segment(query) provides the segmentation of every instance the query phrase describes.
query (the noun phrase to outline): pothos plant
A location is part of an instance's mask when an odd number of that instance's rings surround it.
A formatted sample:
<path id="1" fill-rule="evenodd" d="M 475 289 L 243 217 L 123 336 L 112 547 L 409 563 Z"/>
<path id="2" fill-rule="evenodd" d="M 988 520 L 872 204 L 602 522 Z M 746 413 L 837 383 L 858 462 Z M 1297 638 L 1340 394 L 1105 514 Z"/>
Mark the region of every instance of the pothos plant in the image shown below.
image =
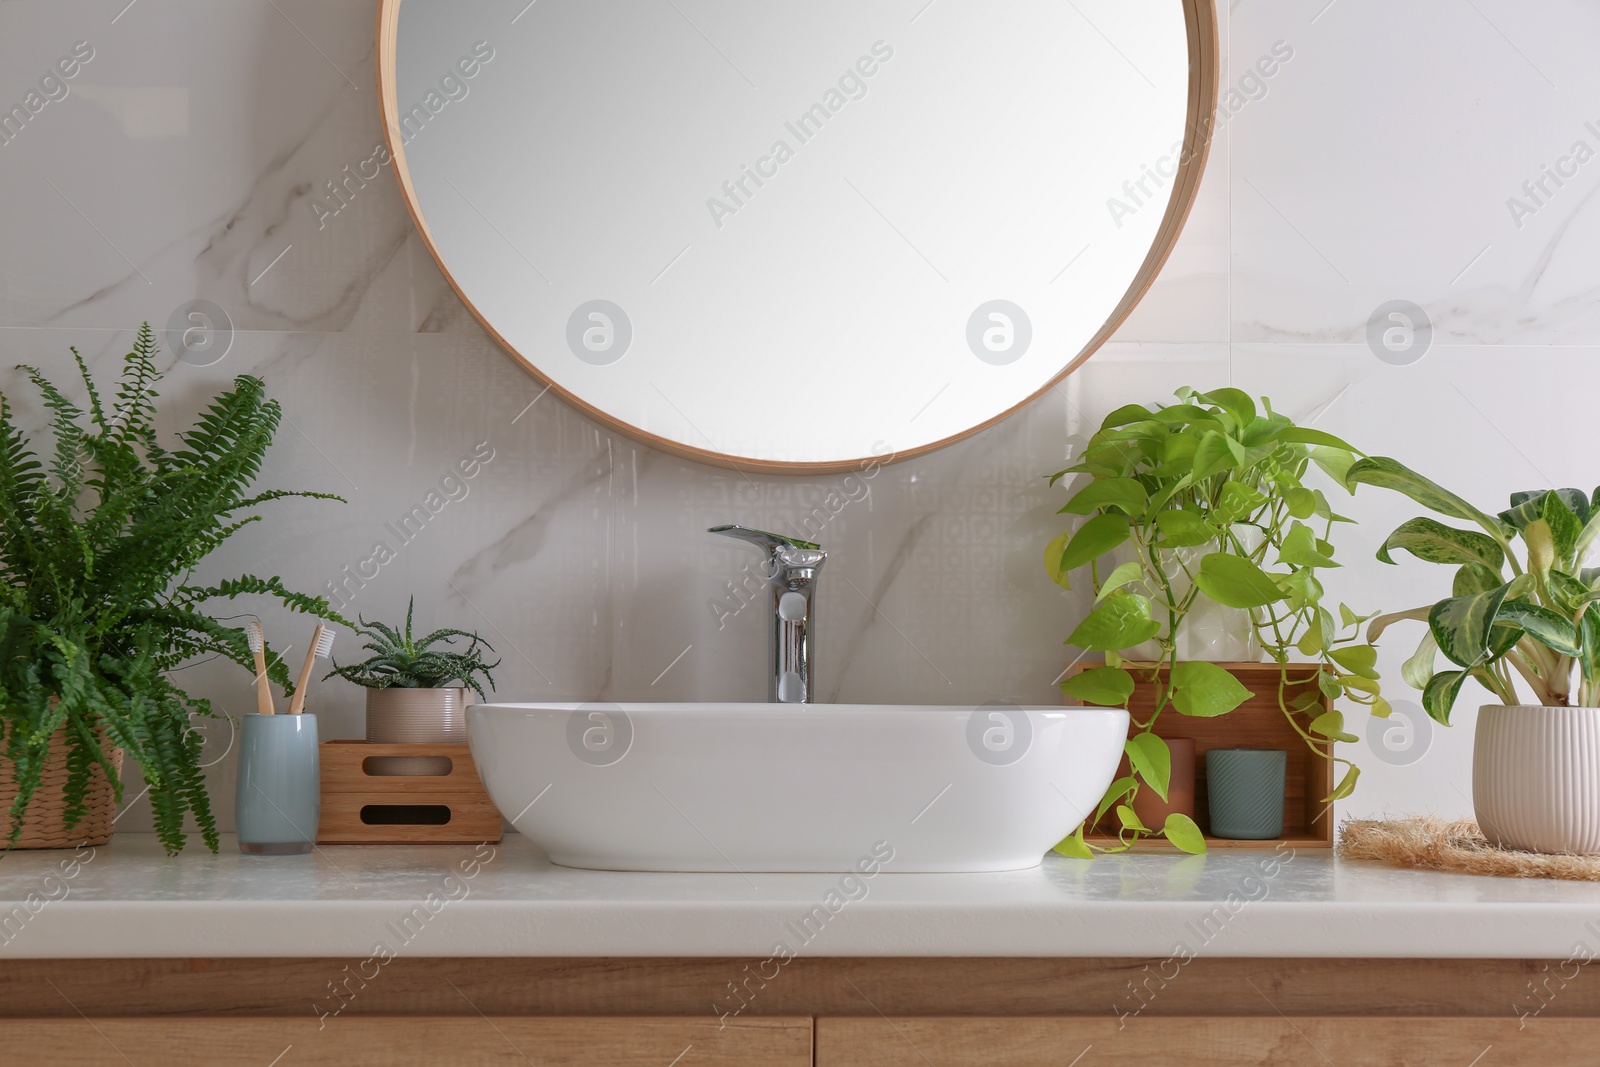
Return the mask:
<path id="1" fill-rule="evenodd" d="M 1478 529 L 1461 529 L 1424 516 L 1398 526 L 1379 549 L 1377 559 L 1391 564 L 1393 550 L 1404 550 L 1422 560 L 1456 567 L 1450 596 L 1434 603 L 1372 619 L 1367 638 L 1375 643 L 1391 623 L 1404 620 L 1425 621 L 1428 627 L 1417 649 L 1402 667 L 1403 680 L 1422 691 L 1422 703 L 1429 716 L 1445 725 L 1465 681 L 1475 679 L 1506 705 L 1520 705 L 1518 679 L 1541 706 L 1600 705 L 1600 568 L 1583 565 L 1600 532 L 1600 487 L 1591 494 L 1569 488 L 1513 493 L 1509 508 L 1493 517 L 1393 459 L 1374 456 L 1355 463 L 1348 472 L 1349 485 L 1371 484 L 1399 491 L 1434 512 Z M 1439 652 L 1453 665 L 1436 670 Z"/>
<path id="2" fill-rule="evenodd" d="M 1232 675 L 1215 663 L 1179 660 L 1178 639 L 1186 618 L 1202 598 L 1239 611 L 1268 657 L 1280 665 L 1278 702 L 1287 720 L 1312 751 L 1347 767 L 1326 802 L 1351 794 L 1360 771 L 1352 762 L 1332 755 L 1330 741 L 1357 741 L 1345 728 L 1342 712 L 1326 709 L 1322 697 L 1343 698 L 1386 715 L 1388 710 L 1379 692 L 1375 650 L 1359 636 L 1366 619 L 1341 602 L 1336 615 L 1326 604 L 1318 572 L 1338 565 L 1331 540 L 1333 524 L 1353 521 L 1335 513 L 1321 490 L 1304 482 L 1313 463 L 1340 485 L 1359 453 L 1335 435 L 1296 424 L 1235 388 L 1200 393 L 1186 387 L 1177 391 L 1178 402 L 1154 408 L 1130 404 L 1108 415 L 1076 464 L 1049 477 L 1051 486 L 1073 474 L 1089 475 L 1059 512 L 1086 517 L 1076 530 L 1053 539 L 1044 551 L 1046 571 L 1067 589 L 1073 572 L 1087 567 L 1096 601 L 1065 643 L 1105 655 L 1105 662 L 1063 680 L 1062 691 L 1089 704 L 1127 707 L 1138 679 L 1153 685 L 1154 703 L 1125 744 L 1131 774 L 1113 781 L 1090 819 L 1056 848 L 1065 855 L 1092 855 L 1083 833 L 1113 808 L 1119 829 L 1113 852 L 1155 833 L 1188 852 L 1204 852 L 1204 839 L 1191 818 L 1174 813 L 1161 828 L 1143 826 L 1130 803 L 1140 789 L 1151 788 L 1165 800 L 1172 766 L 1169 748 L 1153 727 L 1165 712 L 1208 718 L 1229 713 L 1252 694 Z M 1152 642 L 1157 654 L 1136 658 L 1133 649 Z"/>
<path id="3" fill-rule="evenodd" d="M 206 602 L 246 594 L 266 594 L 289 608 L 342 622 L 324 599 L 291 591 L 277 578 L 241 577 L 212 584 L 194 582 L 193 569 L 232 535 L 260 518 L 257 507 L 291 496 L 339 499 L 326 494 L 252 489 L 281 416 L 259 379 L 240 375 L 171 446 L 161 444 L 154 429 L 158 346 L 147 322 L 126 357 L 114 396 L 105 400 L 74 348 L 85 404 L 82 408 L 34 368 L 21 368 L 43 399 L 54 447 L 43 464 L 0 394 L 0 745 L 17 793 L 9 811 L 10 841 L 16 840 L 56 737 L 66 750 L 65 821 L 70 828 L 84 817 L 90 776 L 98 765 L 121 799 L 122 781 L 102 747 L 102 736 L 131 755 L 148 781 L 156 834 L 169 853 L 181 849 L 186 811 L 194 815 L 206 844 L 215 851 L 219 841 L 200 762 L 203 739 L 190 717 L 213 715 L 209 701 L 187 694 L 168 673 L 197 655 L 222 656 L 255 671 L 245 632 L 206 615 Z M 270 656 L 268 674 L 287 691 L 292 683 L 282 659 Z"/>

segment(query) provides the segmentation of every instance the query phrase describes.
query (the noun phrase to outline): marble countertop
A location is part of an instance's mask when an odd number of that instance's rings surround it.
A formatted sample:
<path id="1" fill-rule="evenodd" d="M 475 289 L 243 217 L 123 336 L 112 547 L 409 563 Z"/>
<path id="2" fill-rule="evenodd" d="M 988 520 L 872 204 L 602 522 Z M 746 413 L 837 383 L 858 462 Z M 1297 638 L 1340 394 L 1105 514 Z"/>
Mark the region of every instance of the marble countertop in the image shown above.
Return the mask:
<path id="1" fill-rule="evenodd" d="M 0 861 L 0 957 L 364 957 L 379 951 L 424 956 L 770 956 L 782 945 L 798 956 L 1053 956 L 1510 957 L 1568 957 L 1577 944 L 1600 945 L 1600 885 L 1409 872 L 1335 860 L 1327 851 L 1236 852 L 1197 857 L 1145 853 L 1079 861 L 1050 857 L 1034 870 L 996 874 L 936 875 L 881 873 L 871 878 L 831 875 L 662 874 L 578 871 L 553 866 L 524 839 L 512 834 L 496 845 L 325 847 L 306 857 L 243 857 L 229 836 L 216 856 L 195 844 L 178 859 L 165 858 L 151 834 L 122 834 L 108 846 L 72 852 L 18 852 Z"/>

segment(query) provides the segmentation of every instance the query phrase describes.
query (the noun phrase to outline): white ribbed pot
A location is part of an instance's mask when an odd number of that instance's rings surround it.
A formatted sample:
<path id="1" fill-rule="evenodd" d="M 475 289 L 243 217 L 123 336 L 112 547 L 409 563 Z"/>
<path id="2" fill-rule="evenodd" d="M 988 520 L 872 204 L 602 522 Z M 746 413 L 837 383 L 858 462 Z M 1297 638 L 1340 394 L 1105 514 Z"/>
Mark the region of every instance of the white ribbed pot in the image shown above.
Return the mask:
<path id="1" fill-rule="evenodd" d="M 1600 854 L 1600 708 L 1486 705 L 1480 709 L 1475 733 L 1473 799 L 1477 822 L 1489 841 L 1503 847 L 1543 853 Z"/>
<path id="2" fill-rule="evenodd" d="M 390 687 L 382 689 L 368 689 L 366 697 L 366 738 L 368 742 L 390 744 L 466 744 L 465 712 L 466 702 L 464 686 L 427 689 Z"/>

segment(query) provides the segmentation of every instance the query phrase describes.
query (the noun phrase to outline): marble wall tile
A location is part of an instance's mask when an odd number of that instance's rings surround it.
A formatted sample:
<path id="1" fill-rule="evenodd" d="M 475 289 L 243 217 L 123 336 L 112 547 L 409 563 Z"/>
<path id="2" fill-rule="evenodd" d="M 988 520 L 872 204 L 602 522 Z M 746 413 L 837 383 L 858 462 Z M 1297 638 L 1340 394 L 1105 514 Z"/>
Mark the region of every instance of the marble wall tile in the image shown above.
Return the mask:
<path id="1" fill-rule="evenodd" d="M 1235 53 L 1257 54 L 1281 38 L 1296 52 L 1264 97 L 1233 122 L 1233 339 L 1241 341 L 1360 341 L 1372 311 L 1388 300 L 1405 299 L 1425 308 L 1441 343 L 1593 344 L 1600 336 L 1594 296 L 1600 276 L 1592 249 L 1600 229 L 1600 166 L 1591 158 L 1600 151 L 1600 76 L 1587 54 L 1600 29 L 1600 12 L 1591 5 L 1561 2 L 1533 6 L 1498 0 L 1461 4 L 1440 0 L 1381 6 L 1312 0 L 1289 3 L 1242 0 L 1233 10 Z M 1542 180 L 1547 166 L 1570 173 L 1529 193 L 1522 184 Z"/>

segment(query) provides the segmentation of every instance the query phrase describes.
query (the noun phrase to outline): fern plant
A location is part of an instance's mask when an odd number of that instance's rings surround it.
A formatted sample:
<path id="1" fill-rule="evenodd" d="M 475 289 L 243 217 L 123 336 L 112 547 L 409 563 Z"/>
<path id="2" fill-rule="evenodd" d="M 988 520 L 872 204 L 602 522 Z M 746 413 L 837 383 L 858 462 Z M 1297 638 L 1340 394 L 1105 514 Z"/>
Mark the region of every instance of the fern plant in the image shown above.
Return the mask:
<path id="1" fill-rule="evenodd" d="M 369 622 L 359 617 L 358 634 L 366 639 L 362 647 L 375 654 L 363 662 L 340 667 L 336 662 L 325 678 L 339 677 L 366 688 L 440 688 L 452 681 L 458 681 L 474 690 L 482 701 L 488 699 L 477 676 L 494 689 L 491 671 L 501 663 L 485 663 L 480 648 L 494 651 L 491 645 L 477 634 L 457 629 L 439 629 L 418 640 L 413 637 L 414 598 L 410 599 L 403 631 L 380 622 Z M 457 637 L 470 639 L 470 645 L 462 652 L 431 647 L 440 643 L 451 645 Z"/>
<path id="2" fill-rule="evenodd" d="M 85 395 L 85 411 L 33 367 L 19 367 L 41 395 L 55 443 L 46 466 L 15 422 L 9 401 L 0 393 L 0 749 L 16 781 L 8 841 L 16 842 L 57 730 L 65 726 L 69 777 L 65 792 L 68 827 L 83 819 L 92 768 L 101 767 L 121 801 L 123 784 L 102 750 L 101 737 L 123 749 L 145 773 L 159 840 L 170 854 L 183 848 L 185 814 L 192 812 L 207 846 L 215 852 L 219 839 L 200 764 L 203 739 L 190 717 L 214 715 L 209 701 L 187 694 L 168 673 L 194 656 L 219 654 L 255 672 L 245 633 L 203 613 L 207 600 L 264 594 L 295 610 L 342 622 L 325 599 L 289 591 L 278 578 L 244 576 L 209 586 L 191 583 L 193 568 L 238 530 L 258 520 L 257 506 L 292 496 L 339 499 L 329 494 L 277 490 L 250 492 L 281 416 L 259 379 L 243 375 L 214 400 L 171 450 L 159 442 L 154 428 L 158 346 L 147 322 L 124 361 L 114 398 L 107 405 L 76 348 L 72 349 Z M 284 662 L 270 655 L 269 676 L 287 690 L 292 685 Z"/>

